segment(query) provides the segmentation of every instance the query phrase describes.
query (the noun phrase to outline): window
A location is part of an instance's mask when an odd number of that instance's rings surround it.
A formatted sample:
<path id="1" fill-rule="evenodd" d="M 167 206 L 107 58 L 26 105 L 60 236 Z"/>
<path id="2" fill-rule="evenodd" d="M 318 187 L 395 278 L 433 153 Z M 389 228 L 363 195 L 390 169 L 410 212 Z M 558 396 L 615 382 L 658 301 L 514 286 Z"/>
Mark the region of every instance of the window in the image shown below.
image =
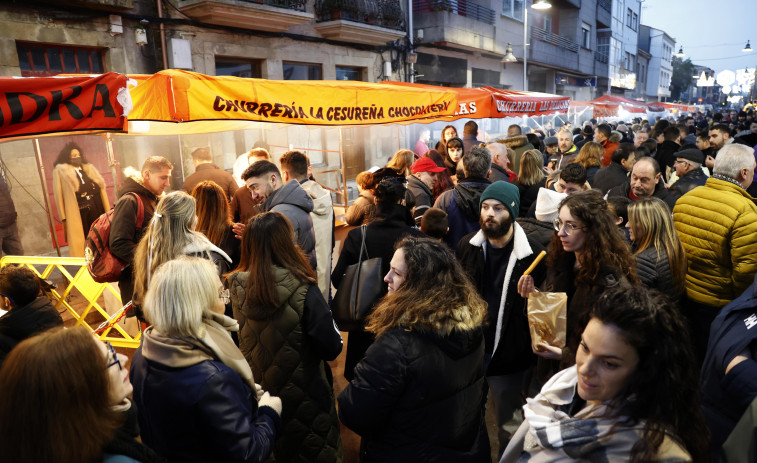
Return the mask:
<path id="1" fill-rule="evenodd" d="M 503 8 L 502 15 L 518 20 L 523 20 L 523 16 L 524 0 L 503 0 Z"/>
<path id="2" fill-rule="evenodd" d="M 216 57 L 216 76 L 232 76 L 250 78 L 262 78 L 262 74 L 261 70 L 262 66 L 262 60 L 248 60 L 232 58 L 222 58 Z"/>
<path id="3" fill-rule="evenodd" d="M 585 23 L 582 23 L 582 28 L 581 45 L 583 48 L 590 49 L 591 47 L 591 26 Z"/>
<path id="4" fill-rule="evenodd" d="M 646 74 L 645 65 L 642 64 L 641 67 L 641 71 L 640 78 L 642 82 L 645 82 L 645 78 Z"/>
<path id="5" fill-rule="evenodd" d="M 498 71 L 489 70 L 472 67 L 471 69 L 472 73 L 472 85 L 475 87 L 487 86 L 500 87 L 500 72 Z"/>
<path id="6" fill-rule="evenodd" d="M 283 74 L 284 80 L 322 80 L 322 69 L 320 64 L 299 63 L 291 62 L 283 62 Z"/>
<path id="7" fill-rule="evenodd" d="M 96 48 L 38 44 L 18 42 L 16 45 L 22 77 L 38 77 L 51 76 L 62 73 L 98 74 L 105 72 L 103 56 L 103 50 Z"/>
<path id="8" fill-rule="evenodd" d="M 552 26 L 553 24 L 551 15 L 545 14 L 543 17 L 543 27 L 547 32 L 552 33 L 553 31 Z"/>
<path id="9" fill-rule="evenodd" d="M 638 15 L 635 13 L 633 13 L 632 23 L 632 27 L 631 28 L 635 31 L 637 31 L 638 27 Z"/>
<path id="10" fill-rule="evenodd" d="M 630 28 L 632 28 L 632 17 L 633 13 L 631 8 L 628 8 L 627 10 L 626 21 L 626 25 Z"/>
<path id="11" fill-rule="evenodd" d="M 344 80 L 359 81 L 363 81 L 363 69 L 358 67 L 352 67 L 336 66 L 336 80 Z"/>

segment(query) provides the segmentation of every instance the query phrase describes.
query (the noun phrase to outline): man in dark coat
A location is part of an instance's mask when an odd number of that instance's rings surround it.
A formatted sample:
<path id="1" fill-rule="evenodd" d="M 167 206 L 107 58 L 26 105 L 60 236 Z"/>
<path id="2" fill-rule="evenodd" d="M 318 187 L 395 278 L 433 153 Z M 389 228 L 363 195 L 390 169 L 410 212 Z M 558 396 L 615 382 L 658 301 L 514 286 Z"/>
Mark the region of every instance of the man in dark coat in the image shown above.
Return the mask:
<path id="1" fill-rule="evenodd" d="M 47 297 L 40 295 L 40 285 L 37 276 L 29 269 L 24 267 L 6 266 L 0 270 L 0 309 L 9 311 L 0 318 L 0 367 L 13 348 L 22 341 L 36 334 L 58 326 L 62 326 L 63 322 L 58 312 Z"/>
<path id="2" fill-rule="evenodd" d="M 437 174 L 445 170 L 445 167 L 438 167 L 431 158 L 423 157 L 413 163 L 411 167 L 412 174 L 408 179 L 407 190 L 414 195 L 414 202 L 413 215 L 416 225 L 419 225 L 423 214 L 433 205 L 434 199 L 433 189 L 437 179 Z"/>
<path id="3" fill-rule="evenodd" d="M 478 126 L 476 122 L 471 120 L 466 122 L 463 128 L 463 138 L 464 154 L 469 153 L 472 148 L 479 146 L 483 142 L 477 139 L 478 133 Z"/>
<path id="4" fill-rule="evenodd" d="M 282 213 L 291 223 L 294 230 L 294 240 L 300 247 L 307 257 L 313 269 L 317 269 L 317 263 L 315 251 L 315 234 L 310 214 L 313 210 L 314 205 L 312 199 L 297 181 L 293 179 L 286 183 L 283 182 L 281 174 L 277 166 L 269 161 L 258 161 L 248 167 L 242 175 L 253 198 L 257 202 L 262 202 L 262 210 Z"/>
<path id="5" fill-rule="evenodd" d="M 622 184 L 628 180 L 628 174 L 631 170 L 636 160 L 634 149 L 632 144 L 621 144 L 615 151 L 612 156 L 610 165 L 602 168 L 597 171 L 593 179 L 592 188 L 599 190 L 605 195 L 610 189 Z"/>
<path id="6" fill-rule="evenodd" d="M 608 192 L 608 196 L 626 196 L 634 202 L 642 198 L 654 196 L 664 201 L 672 211 L 678 197 L 670 194 L 664 185 L 659 165 L 652 157 L 644 157 L 636 162 L 632 170 L 630 178 L 623 184 L 613 188 Z"/>
<path id="7" fill-rule="evenodd" d="M 705 158 L 703 153 L 697 149 L 692 148 L 682 150 L 676 153 L 676 159 L 674 166 L 678 179 L 675 183 L 671 185 L 668 191 L 673 195 L 680 197 L 697 187 L 705 185 L 707 177 L 702 170 L 701 166 Z"/>
<path id="8" fill-rule="evenodd" d="M 123 270 L 119 280 L 119 287 L 124 304 L 132 299 L 133 288 L 132 271 L 132 264 L 137 245 L 142 237 L 153 216 L 159 197 L 169 185 L 173 166 L 167 159 L 157 156 L 151 156 L 143 163 L 141 175 L 135 173 L 125 179 L 120 192 L 119 199 L 114 207 L 109 244 L 110 250 L 115 257 L 128 264 Z M 138 206 L 137 201 L 142 201 L 144 212 L 142 223 L 137 223 Z M 133 312 L 128 314 L 133 317 Z"/>
<path id="9" fill-rule="evenodd" d="M 524 152 L 535 148 L 533 144 L 529 142 L 528 137 L 522 134 L 522 130 L 520 126 L 516 124 L 513 124 L 508 127 L 507 137 L 495 140 L 495 142 L 503 144 L 514 151 L 511 160 L 512 170 L 517 174 L 519 174 L 520 160 Z"/>
<path id="10" fill-rule="evenodd" d="M 4 176 L 0 176 L 0 257 L 4 254 L 15 255 L 23 255 L 24 251 L 19 236 L 17 224 L 17 213 Z"/>
<path id="11" fill-rule="evenodd" d="M 463 237 L 456 250 L 458 260 L 488 305 L 488 322 L 484 329 L 487 376 L 487 382 L 497 418 L 499 447 L 500 455 L 521 421 L 520 416 L 524 378 L 527 370 L 536 360 L 532 351 L 526 309 L 526 300 L 517 293 L 517 282 L 525 270 L 544 248 L 533 240 L 529 240 L 516 220 L 519 210 L 519 191 L 515 185 L 500 181 L 490 185 L 482 194 L 480 200 L 480 230 Z M 544 266 L 540 265 L 532 275 L 538 283 L 543 280 Z"/>
<path id="12" fill-rule="evenodd" d="M 196 185 L 203 181 L 212 181 L 222 188 L 227 196 L 227 200 L 231 200 L 235 192 L 238 188 L 236 181 L 232 175 L 219 167 L 212 162 L 212 157 L 209 149 L 205 148 L 198 148 L 192 152 L 193 163 L 196 171 L 185 179 L 183 188 L 186 193 L 191 194 Z"/>
<path id="13" fill-rule="evenodd" d="M 674 169 L 674 164 L 676 157 L 676 153 L 681 149 L 680 140 L 680 132 L 677 126 L 669 126 L 663 132 L 663 142 L 658 146 L 655 158 L 659 164 L 665 181 L 669 180 L 668 172 L 668 168 Z"/>
<path id="14" fill-rule="evenodd" d="M 461 238 L 467 234 L 480 229 L 479 222 L 479 201 L 481 193 L 492 183 L 487 178 L 491 168 L 491 153 L 487 148 L 475 147 L 470 152 L 465 154 L 462 160 L 465 179 L 456 185 L 454 189 L 445 192 L 437 198 L 434 207 L 444 210 L 448 215 L 449 230 L 444 241 L 454 250 Z"/>
<path id="15" fill-rule="evenodd" d="M 517 175 L 513 171 L 509 169 L 511 153 L 514 156 L 514 151 L 501 143 L 493 142 L 486 145 L 492 155 L 491 171 L 488 179 L 493 183 L 497 181 L 505 181 L 509 183 L 514 183 L 517 179 Z"/>

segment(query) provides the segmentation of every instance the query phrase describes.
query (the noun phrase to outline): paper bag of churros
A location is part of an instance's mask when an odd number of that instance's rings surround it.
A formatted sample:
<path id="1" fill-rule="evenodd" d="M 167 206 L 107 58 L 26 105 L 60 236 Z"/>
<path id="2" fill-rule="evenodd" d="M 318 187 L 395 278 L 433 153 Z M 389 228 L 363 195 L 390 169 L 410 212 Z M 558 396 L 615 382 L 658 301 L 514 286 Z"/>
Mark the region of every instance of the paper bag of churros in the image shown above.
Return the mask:
<path id="1" fill-rule="evenodd" d="M 532 342 L 532 346 L 535 350 L 538 343 L 544 342 L 552 346 L 563 348 L 565 346 L 566 338 L 567 300 L 567 294 L 562 292 L 540 292 L 536 291 L 529 294 L 527 308 L 527 314 Z"/>

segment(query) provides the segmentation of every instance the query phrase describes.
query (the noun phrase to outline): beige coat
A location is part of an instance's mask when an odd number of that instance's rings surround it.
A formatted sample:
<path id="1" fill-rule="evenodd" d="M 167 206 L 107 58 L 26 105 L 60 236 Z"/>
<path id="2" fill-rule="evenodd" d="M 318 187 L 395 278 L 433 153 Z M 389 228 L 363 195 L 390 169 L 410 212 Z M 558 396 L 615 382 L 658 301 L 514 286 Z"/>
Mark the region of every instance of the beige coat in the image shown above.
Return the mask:
<path id="1" fill-rule="evenodd" d="M 84 249 L 86 234 L 90 230 L 84 231 L 75 192 L 79 191 L 80 181 L 74 167 L 65 163 L 57 165 L 53 171 L 53 191 L 60 221 L 65 220 L 66 233 L 69 247 L 69 257 L 84 257 Z M 83 170 L 99 187 L 104 210 L 108 211 L 110 207 L 103 177 L 91 163 L 81 165 Z"/>

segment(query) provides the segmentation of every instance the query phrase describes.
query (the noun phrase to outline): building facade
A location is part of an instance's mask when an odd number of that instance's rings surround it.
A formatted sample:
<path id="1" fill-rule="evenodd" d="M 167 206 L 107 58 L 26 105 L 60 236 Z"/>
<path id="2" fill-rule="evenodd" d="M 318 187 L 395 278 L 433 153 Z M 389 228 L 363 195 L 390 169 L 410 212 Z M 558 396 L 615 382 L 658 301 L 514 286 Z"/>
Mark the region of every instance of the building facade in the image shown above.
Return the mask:
<path id="1" fill-rule="evenodd" d="M 637 43 L 638 39 L 641 2 L 637 0 L 613 0 L 611 3 L 609 25 L 597 31 L 598 49 L 599 53 L 607 60 L 608 71 L 606 77 L 600 78 L 600 88 L 607 94 L 625 97 L 631 97 L 636 85 L 636 57 L 638 53 Z"/>
<path id="2" fill-rule="evenodd" d="M 651 55 L 648 69 L 646 91 L 646 96 L 649 101 L 665 101 L 671 95 L 670 88 L 672 76 L 672 57 L 675 50 L 675 40 L 664 31 L 643 25 L 642 24 L 639 39 L 639 47 Z"/>

